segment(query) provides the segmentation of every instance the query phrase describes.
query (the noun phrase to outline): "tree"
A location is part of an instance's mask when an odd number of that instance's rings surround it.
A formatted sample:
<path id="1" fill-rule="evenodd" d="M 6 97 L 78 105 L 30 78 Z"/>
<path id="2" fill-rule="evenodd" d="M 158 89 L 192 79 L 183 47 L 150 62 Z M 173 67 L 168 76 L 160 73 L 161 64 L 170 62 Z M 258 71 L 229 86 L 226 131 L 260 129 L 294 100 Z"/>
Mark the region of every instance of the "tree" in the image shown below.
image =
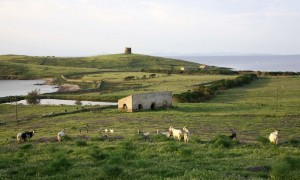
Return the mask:
<path id="1" fill-rule="evenodd" d="M 28 94 L 25 99 L 26 99 L 27 103 L 30 104 L 38 104 L 40 103 L 39 94 L 39 90 L 36 89 L 32 91 L 28 93 Z"/>

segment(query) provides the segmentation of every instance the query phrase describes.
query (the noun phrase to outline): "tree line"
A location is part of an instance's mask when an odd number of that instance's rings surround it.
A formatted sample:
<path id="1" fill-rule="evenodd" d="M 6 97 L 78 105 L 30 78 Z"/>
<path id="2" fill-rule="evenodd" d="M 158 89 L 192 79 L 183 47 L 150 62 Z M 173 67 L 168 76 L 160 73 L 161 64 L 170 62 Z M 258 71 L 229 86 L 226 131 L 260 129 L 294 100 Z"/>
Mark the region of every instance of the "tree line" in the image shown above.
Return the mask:
<path id="1" fill-rule="evenodd" d="M 238 77 L 234 79 L 230 79 L 226 80 L 224 79 L 216 81 L 213 81 L 212 83 L 204 85 L 201 85 L 196 88 L 192 91 L 185 92 L 180 94 L 174 94 L 173 97 L 174 101 L 182 103 L 195 103 L 207 100 L 211 98 L 215 95 L 217 91 L 224 90 L 236 87 L 239 87 L 250 83 L 257 78 L 257 74 L 245 74 L 243 75 Z"/>

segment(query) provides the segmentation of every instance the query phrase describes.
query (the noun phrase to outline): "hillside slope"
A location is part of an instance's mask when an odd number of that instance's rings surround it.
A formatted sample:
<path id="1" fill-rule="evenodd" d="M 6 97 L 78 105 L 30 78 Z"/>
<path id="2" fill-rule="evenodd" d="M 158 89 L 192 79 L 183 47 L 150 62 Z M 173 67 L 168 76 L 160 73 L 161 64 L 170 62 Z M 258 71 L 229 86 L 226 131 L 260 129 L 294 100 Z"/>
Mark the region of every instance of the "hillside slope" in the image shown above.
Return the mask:
<path id="1" fill-rule="evenodd" d="M 25 64 L 46 65 L 56 66 L 79 67 L 91 68 L 106 69 L 131 70 L 150 69 L 171 69 L 175 67 L 182 66 L 195 66 L 199 64 L 195 63 L 176 59 L 157 57 L 137 54 L 114 54 L 112 55 L 105 55 L 86 57 L 58 57 L 50 56 L 44 57 L 30 56 L 8 55 L 0 56 L 0 61 L 7 61 L 17 63 Z"/>
<path id="2" fill-rule="evenodd" d="M 171 69 L 179 69 L 180 66 L 193 66 L 197 67 L 199 65 L 196 63 L 175 59 L 158 57 L 136 54 L 114 54 L 112 55 L 105 55 L 86 57 L 69 57 L 41 56 L 8 55 L 0 55 L 0 79 L 9 79 L 6 77 L 12 77 L 15 79 L 14 77 L 30 78 L 54 76 L 59 74 L 72 73 L 92 72 L 97 71 L 105 70 L 124 71 L 139 71 L 143 69 Z"/>

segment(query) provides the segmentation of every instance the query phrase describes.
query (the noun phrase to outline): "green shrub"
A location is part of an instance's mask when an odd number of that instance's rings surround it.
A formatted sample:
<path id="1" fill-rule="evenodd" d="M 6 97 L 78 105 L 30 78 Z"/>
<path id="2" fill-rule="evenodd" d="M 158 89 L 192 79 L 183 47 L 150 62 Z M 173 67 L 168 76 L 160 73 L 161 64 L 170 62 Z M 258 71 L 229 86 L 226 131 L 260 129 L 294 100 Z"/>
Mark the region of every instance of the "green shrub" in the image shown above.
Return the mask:
<path id="1" fill-rule="evenodd" d="M 83 140 L 77 140 L 76 142 L 75 140 L 75 144 L 78 146 L 87 146 L 87 142 Z"/>
<path id="2" fill-rule="evenodd" d="M 185 147 L 186 148 L 181 148 L 180 150 L 180 154 L 184 156 L 189 156 L 193 154 L 193 150 L 191 148 Z"/>
<path id="3" fill-rule="evenodd" d="M 106 153 L 102 152 L 101 151 L 97 149 L 94 149 L 88 154 L 96 160 L 100 160 L 101 161 L 106 159 L 110 156 Z"/>
<path id="4" fill-rule="evenodd" d="M 71 141 L 72 139 L 70 136 L 66 135 L 62 137 L 63 141 Z"/>
<path id="5" fill-rule="evenodd" d="M 222 148 L 229 148 L 238 143 L 237 141 L 233 141 L 232 139 L 227 136 L 223 135 L 217 135 L 214 139 L 210 141 L 210 142 L 213 147 Z"/>
<path id="6" fill-rule="evenodd" d="M 121 150 L 121 155 L 125 161 L 127 160 L 131 160 L 135 158 L 136 156 L 135 152 L 133 151 L 127 150 L 123 150 L 122 152 Z"/>
<path id="7" fill-rule="evenodd" d="M 72 164 L 64 155 L 60 154 L 56 156 L 54 160 L 49 163 L 46 169 L 46 172 L 51 173 L 57 173 L 59 172 L 68 170 L 72 165 Z"/>
<path id="8" fill-rule="evenodd" d="M 21 146 L 20 149 L 25 150 L 30 149 L 32 146 L 32 144 L 25 144 Z"/>
<path id="9" fill-rule="evenodd" d="M 298 157 L 286 157 L 274 163 L 272 167 L 271 168 L 271 172 L 270 174 L 272 178 L 277 179 L 283 179 L 281 180 L 288 179 L 298 179 L 300 176 L 300 158 Z"/>
<path id="10" fill-rule="evenodd" d="M 177 144 L 175 143 L 177 142 L 171 141 L 169 142 L 163 146 L 162 150 L 164 151 L 162 152 L 170 152 L 168 153 L 173 152 L 180 150 L 179 149 L 179 145 Z"/>
<path id="11" fill-rule="evenodd" d="M 116 165 L 106 165 L 108 166 L 104 166 L 104 171 L 108 177 L 118 177 L 122 174 L 123 170 L 122 168 Z"/>
<path id="12" fill-rule="evenodd" d="M 259 136 L 255 139 L 261 144 L 264 145 L 269 143 L 269 139 L 265 137 L 261 136 Z"/>
<path id="13" fill-rule="evenodd" d="M 294 146 L 299 146 L 300 144 L 300 140 L 295 138 L 291 138 L 288 140 L 288 144 Z"/>
<path id="14" fill-rule="evenodd" d="M 32 91 L 28 93 L 28 94 L 25 99 L 26 99 L 26 100 L 28 104 L 39 104 L 40 102 L 39 95 L 39 91 L 36 89 Z"/>
<path id="15" fill-rule="evenodd" d="M 124 149 L 129 150 L 133 150 L 134 149 L 134 145 L 132 141 L 128 140 L 126 141 L 124 141 L 123 144 Z"/>

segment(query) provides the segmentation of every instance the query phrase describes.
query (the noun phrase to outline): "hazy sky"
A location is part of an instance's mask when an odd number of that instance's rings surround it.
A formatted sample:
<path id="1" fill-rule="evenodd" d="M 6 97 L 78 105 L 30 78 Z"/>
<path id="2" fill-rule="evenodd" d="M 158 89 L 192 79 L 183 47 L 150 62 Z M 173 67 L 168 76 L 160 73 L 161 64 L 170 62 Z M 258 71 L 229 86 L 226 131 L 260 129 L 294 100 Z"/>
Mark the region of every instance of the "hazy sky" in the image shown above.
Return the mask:
<path id="1" fill-rule="evenodd" d="M 0 0 L 0 54 L 52 55 L 59 56 L 81 56 L 114 53 L 122 53 L 125 47 L 132 47 L 134 53 L 148 54 L 160 52 L 165 53 L 203 53 L 224 52 L 287 54 L 300 54 L 300 0 Z"/>

